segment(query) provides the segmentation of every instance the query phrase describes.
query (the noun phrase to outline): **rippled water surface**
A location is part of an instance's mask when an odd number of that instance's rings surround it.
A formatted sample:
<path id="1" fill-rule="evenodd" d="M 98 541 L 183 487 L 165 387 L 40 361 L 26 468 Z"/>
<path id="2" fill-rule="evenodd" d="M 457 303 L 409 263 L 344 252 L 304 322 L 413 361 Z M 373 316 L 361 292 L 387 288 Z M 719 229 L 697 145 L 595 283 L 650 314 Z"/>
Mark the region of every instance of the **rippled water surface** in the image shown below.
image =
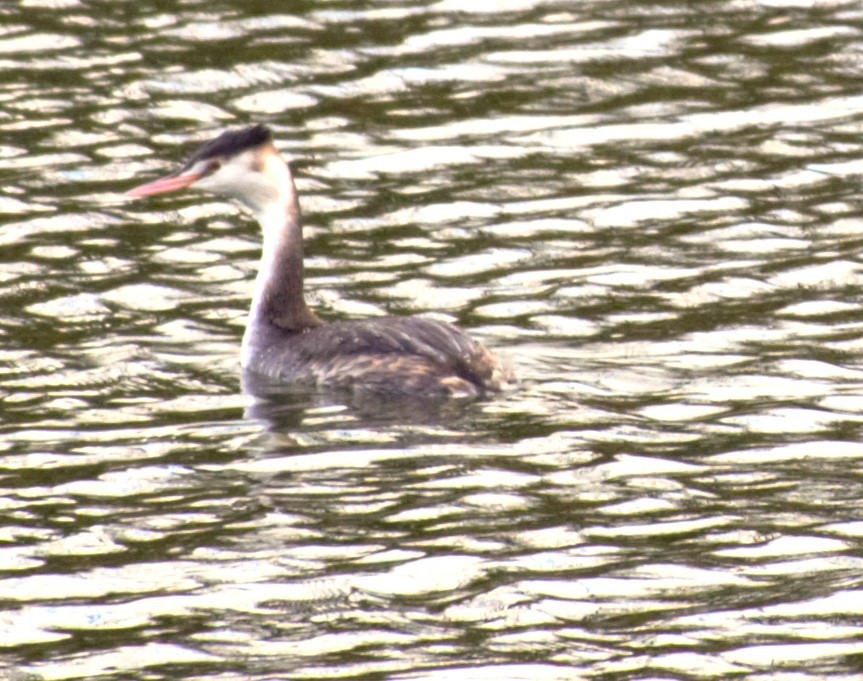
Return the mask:
<path id="1" fill-rule="evenodd" d="M 858 3 L 786 0 L 640 3 L 523 0 L 358 2 L 25 0 L 0 5 L 0 434 L 0 679 L 411 679 L 857 679 L 863 677 L 863 340 L 860 182 L 863 122 L 863 11 Z M 512 360 L 522 381 L 517 390 L 470 404 L 375 403 L 296 389 L 256 401 L 241 388 L 237 355 L 260 246 L 258 226 L 231 203 L 194 193 L 129 203 L 122 192 L 175 167 L 196 145 L 224 128 L 265 121 L 294 163 L 306 216 L 308 297 L 327 320 L 424 313 L 459 323 Z"/>

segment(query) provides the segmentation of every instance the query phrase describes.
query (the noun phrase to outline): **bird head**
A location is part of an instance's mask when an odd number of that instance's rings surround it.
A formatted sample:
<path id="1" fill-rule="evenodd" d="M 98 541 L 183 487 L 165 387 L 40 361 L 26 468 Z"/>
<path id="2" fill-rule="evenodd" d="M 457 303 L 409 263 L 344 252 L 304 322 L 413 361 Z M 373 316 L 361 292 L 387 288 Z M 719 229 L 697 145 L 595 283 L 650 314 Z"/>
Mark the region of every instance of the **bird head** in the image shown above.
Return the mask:
<path id="1" fill-rule="evenodd" d="M 294 194 L 293 183 L 288 166 L 274 146 L 271 131 L 264 124 L 246 128 L 227 131 L 200 147 L 179 170 L 169 175 L 133 188 L 126 194 L 133 198 L 140 198 L 192 188 L 237 199 L 256 213 L 261 213 L 274 204 L 289 198 L 286 194 Z"/>

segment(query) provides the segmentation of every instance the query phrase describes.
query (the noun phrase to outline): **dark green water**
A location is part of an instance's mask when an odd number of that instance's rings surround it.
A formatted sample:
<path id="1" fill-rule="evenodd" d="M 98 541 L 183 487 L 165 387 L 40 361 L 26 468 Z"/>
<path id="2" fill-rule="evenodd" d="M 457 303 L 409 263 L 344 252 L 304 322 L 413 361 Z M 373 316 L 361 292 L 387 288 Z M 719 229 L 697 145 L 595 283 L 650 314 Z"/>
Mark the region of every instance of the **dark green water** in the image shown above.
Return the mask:
<path id="1" fill-rule="evenodd" d="M 29 0 L 0 6 L 0 679 L 243 679 L 603 679 L 854 679 L 863 674 L 863 442 L 863 316 L 859 183 L 863 113 L 861 10 L 854 2 L 620 2 L 200 2 Z M 457 322 L 510 358 L 522 380 L 518 390 L 472 405 L 373 404 L 296 390 L 259 404 L 241 390 L 237 356 L 259 251 L 258 226 L 231 204 L 191 193 L 131 204 L 122 192 L 175 167 L 198 141 L 249 122 L 267 122 L 294 163 L 307 221 L 307 295 L 325 319 L 425 313 Z"/>

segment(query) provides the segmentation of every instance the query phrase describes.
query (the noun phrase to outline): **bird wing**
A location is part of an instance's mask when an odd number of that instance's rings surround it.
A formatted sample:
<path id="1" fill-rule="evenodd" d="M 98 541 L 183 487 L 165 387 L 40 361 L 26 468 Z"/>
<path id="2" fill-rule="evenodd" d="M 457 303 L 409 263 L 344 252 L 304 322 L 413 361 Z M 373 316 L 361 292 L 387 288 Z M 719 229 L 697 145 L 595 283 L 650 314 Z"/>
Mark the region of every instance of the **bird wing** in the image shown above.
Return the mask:
<path id="1" fill-rule="evenodd" d="M 455 326 L 444 322 L 416 317 L 385 317 L 359 321 L 339 322 L 312 329 L 298 336 L 291 344 L 298 360 L 325 366 L 334 362 L 342 364 L 346 358 L 376 357 L 380 362 L 397 361 L 396 356 L 410 356 L 424 360 L 478 386 L 488 386 L 494 375 L 502 369 L 498 360 L 485 348 Z"/>

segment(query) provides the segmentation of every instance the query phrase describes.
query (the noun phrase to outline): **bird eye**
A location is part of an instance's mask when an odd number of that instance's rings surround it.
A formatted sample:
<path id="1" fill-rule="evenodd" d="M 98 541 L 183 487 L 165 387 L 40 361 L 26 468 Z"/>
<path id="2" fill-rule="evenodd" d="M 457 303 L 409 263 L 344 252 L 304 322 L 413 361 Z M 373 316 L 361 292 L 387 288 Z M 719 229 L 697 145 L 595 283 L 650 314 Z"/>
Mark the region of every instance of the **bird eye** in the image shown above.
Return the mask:
<path id="1" fill-rule="evenodd" d="M 221 167 L 221 162 L 215 159 L 208 162 L 203 171 L 203 176 L 210 175 L 218 171 Z"/>

